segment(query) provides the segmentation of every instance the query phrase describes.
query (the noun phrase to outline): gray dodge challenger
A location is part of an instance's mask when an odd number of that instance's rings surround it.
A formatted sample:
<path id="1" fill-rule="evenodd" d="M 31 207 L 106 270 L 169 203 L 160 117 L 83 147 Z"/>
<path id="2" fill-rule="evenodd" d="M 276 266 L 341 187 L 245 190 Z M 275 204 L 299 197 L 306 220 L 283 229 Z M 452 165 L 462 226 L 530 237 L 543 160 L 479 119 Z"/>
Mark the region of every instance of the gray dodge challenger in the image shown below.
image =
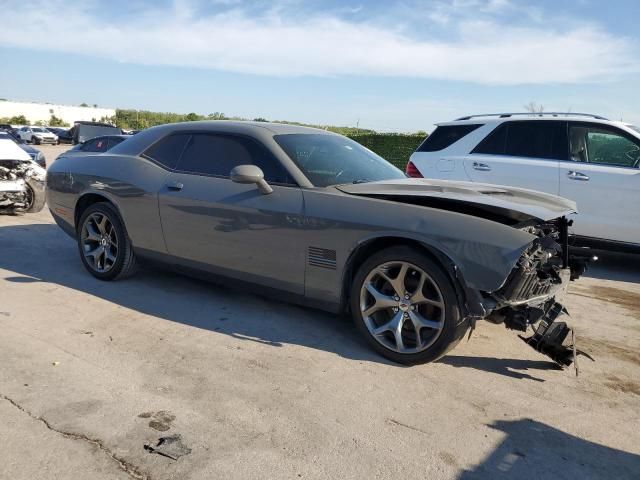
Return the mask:
<path id="1" fill-rule="evenodd" d="M 48 205 L 58 225 L 77 241 L 80 258 L 89 273 L 103 281 L 131 276 L 139 263 L 156 262 L 173 269 L 254 290 L 261 294 L 336 312 L 348 312 L 372 348 L 393 361 L 409 364 L 433 361 L 444 355 L 481 319 L 504 324 L 507 328 L 532 333 L 520 338 L 561 365 L 571 365 L 576 353 L 568 325 L 556 319 L 565 311 L 559 301 L 569 281 L 584 272 L 585 260 L 569 255 L 567 214 L 576 211 L 576 204 L 563 198 L 527 190 L 470 183 L 410 179 L 382 158 L 348 138 L 322 130 L 280 124 L 215 121 L 163 125 L 143 131 L 105 153 L 57 158 L 47 172 Z"/>

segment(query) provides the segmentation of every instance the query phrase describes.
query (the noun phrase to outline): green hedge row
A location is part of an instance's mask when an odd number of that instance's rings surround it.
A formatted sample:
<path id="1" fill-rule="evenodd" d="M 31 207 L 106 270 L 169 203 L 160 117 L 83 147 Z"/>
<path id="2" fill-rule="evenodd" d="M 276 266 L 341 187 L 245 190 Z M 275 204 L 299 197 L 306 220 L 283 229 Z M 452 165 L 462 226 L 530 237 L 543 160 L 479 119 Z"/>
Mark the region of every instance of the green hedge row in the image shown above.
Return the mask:
<path id="1" fill-rule="evenodd" d="M 427 135 L 417 134 L 349 134 L 348 137 L 368 148 L 387 160 L 394 165 L 404 171 L 410 156 L 425 138 Z"/>

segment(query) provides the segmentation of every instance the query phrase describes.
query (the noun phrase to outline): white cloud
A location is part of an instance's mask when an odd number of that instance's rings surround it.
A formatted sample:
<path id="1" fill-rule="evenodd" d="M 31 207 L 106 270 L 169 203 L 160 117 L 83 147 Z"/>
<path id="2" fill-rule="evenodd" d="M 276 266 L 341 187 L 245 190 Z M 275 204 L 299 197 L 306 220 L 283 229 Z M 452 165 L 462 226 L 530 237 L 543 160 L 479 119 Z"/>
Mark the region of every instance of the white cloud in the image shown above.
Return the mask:
<path id="1" fill-rule="evenodd" d="M 92 14 L 87 3 L 23 0 L 19 8 L 3 8 L 3 27 L 0 31 L 0 45 L 74 53 L 139 64 L 181 66 L 274 76 L 323 76 L 364 75 L 455 80 L 498 85 L 599 82 L 617 79 L 640 70 L 635 43 L 628 39 L 618 38 L 593 25 L 556 30 L 548 26 L 536 24 L 527 28 L 501 24 L 495 20 L 471 21 L 465 18 L 454 23 L 448 40 L 427 39 L 407 34 L 413 30 L 408 24 L 392 28 L 366 22 L 352 23 L 333 15 L 319 13 L 293 17 L 280 7 L 254 16 L 232 1 L 224 1 L 232 6 L 217 13 L 205 14 L 188 1 L 181 0 L 165 10 L 158 6 L 137 12 L 135 18 Z M 505 0 L 492 0 L 484 4 L 485 9 L 505 9 L 511 4 Z M 460 8 L 464 4 L 475 0 L 456 0 L 453 7 Z"/>

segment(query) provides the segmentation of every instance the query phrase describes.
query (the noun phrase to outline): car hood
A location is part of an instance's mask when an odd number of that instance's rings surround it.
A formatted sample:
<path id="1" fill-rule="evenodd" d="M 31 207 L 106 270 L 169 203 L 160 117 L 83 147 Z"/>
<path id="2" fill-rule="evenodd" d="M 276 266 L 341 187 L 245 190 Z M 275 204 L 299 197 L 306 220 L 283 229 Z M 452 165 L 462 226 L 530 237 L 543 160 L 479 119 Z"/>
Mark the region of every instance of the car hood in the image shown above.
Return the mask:
<path id="1" fill-rule="evenodd" d="M 549 220 L 577 212 L 576 202 L 561 197 L 531 190 L 495 185 L 466 182 L 410 178 L 412 179 L 389 180 L 365 183 L 339 185 L 335 187 L 344 193 L 420 205 L 482 217 L 505 223 L 516 223 L 532 219 Z"/>

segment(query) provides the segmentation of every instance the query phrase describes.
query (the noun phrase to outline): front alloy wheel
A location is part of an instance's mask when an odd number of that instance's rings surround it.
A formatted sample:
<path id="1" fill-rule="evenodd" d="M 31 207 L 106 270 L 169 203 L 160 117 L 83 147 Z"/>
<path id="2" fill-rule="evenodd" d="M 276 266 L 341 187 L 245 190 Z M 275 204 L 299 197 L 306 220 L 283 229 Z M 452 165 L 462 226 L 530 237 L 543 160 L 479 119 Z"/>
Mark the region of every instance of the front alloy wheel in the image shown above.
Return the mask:
<path id="1" fill-rule="evenodd" d="M 421 268 L 411 263 L 403 261 L 383 263 L 371 271 L 362 285 L 360 295 L 360 308 L 362 317 L 370 334 L 385 347 L 393 351 L 404 354 L 421 352 L 430 347 L 439 337 L 443 329 L 445 317 L 445 304 L 440 289 L 430 276 Z"/>
<path id="2" fill-rule="evenodd" d="M 468 322 L 460 316 L 461 309 L 454 289 L 448 276 L 434 260 L 417 249 L 406 246 L 399 246 L 385 249 L 375 254 L 360 267 L 354 279 L 351 296 L 351 309 L 356 325 L 376 351 L 394 361 L 407 364 L 424 363 L 438 359 L 457 344 L 467 330 Z"/>

